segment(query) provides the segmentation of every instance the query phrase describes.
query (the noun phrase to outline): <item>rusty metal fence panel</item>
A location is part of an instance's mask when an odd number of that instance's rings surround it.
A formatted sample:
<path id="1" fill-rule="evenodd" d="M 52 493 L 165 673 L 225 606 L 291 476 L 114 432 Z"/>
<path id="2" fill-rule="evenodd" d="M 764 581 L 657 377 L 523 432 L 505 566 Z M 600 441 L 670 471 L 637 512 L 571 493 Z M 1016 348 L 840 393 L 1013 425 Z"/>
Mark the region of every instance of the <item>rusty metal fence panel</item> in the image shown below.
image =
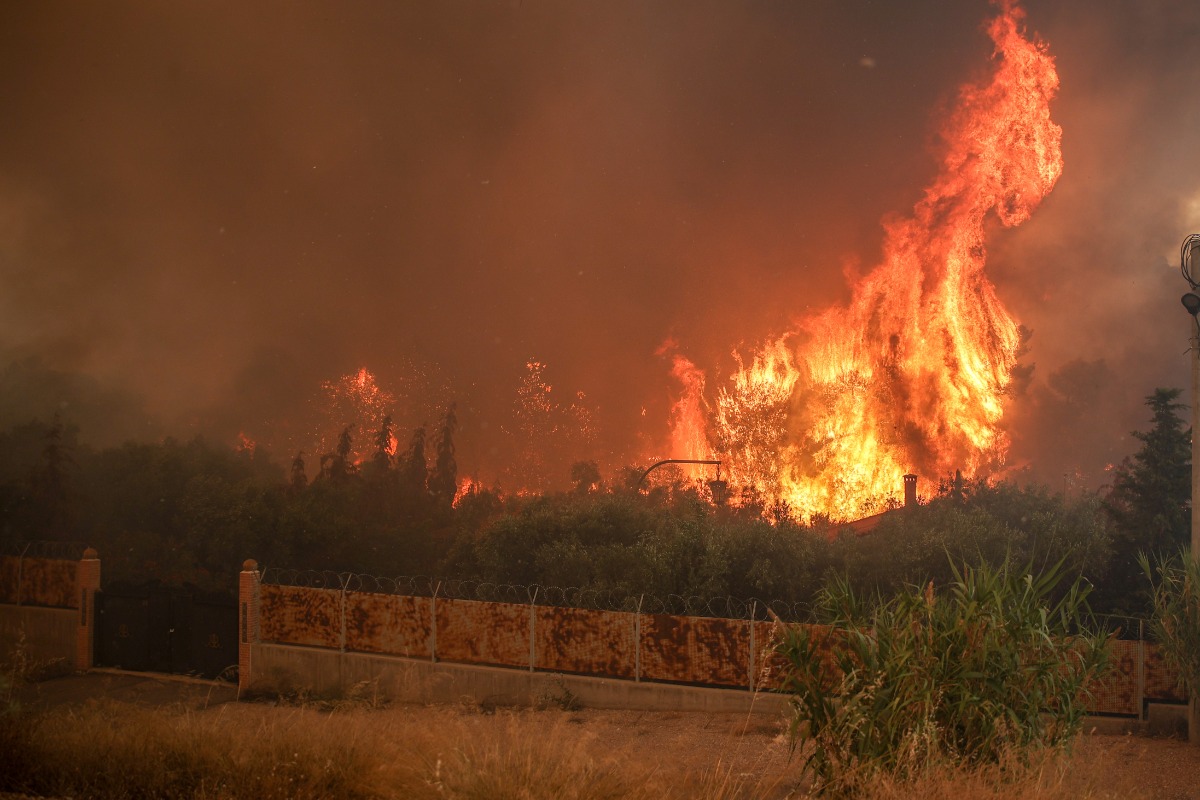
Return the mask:
<path id="1" fill-rule="evenodd" d="M 78 561 L 29 557 L 22 559 L 20 566 L 19 593 L 19 603 L 62 608 L 78 608 L 80 601 L 77 590 Z"/>
<path id="2" fill-rule="evenodd" d="M 1123 640 L 1112 640 L 1110 644 L 1110 656 L 1113 670 L 1104 680 L 1094 682 L 1089 688 L 1092 696 L 1087 708 L 1093 713 L 1129 715 L 1141 715 L 1141 699 L 1138 689 L 1138 673 L 1142 642 Z"/>
<path id="3" fill-rule="evenodd" d="M 1144 695 L 1146 699 L 1156 702 L 1187 703 L 1187 696 L 1180 684 L 1180 675 L 1166 664 L 1160 646 L 1152 642 L 1145 642 L 1144 671 L 1145 688 Z"/>
<path id="4" fill-rule="evenodd" d="M 534 668 L 541 670 L 631 679 L 637 677 L 637 615 L 633 613 L 554 607 L 535 607 Z"/>
<path id="5" fill-rule="evenodd" d="M 781 689 L 786 662 L 774 651 L 782 636 L 781 622 L 574 607 L 558 604 L 536 605 L 537 591 L 512 591 L 507 594 L 528 596 L 532 602 L 496 602 L 440 596 L 432 581 L 430 595 L 398 594 L 404 582 L 363 581 L 361 576 L 332 576 L 332 572 L 311 586 L 261 583 L 261 638 L 266 641 L 420 658 L 627 679 L 659 681 L 771 691 Z M 1185 703 L 1176 673 L 1166 666 L 1158 646 L 1144 640 L 1112 640 L 1113 674 L 1092 686 L 1091 713 L 1141 716 L 1144 701 Z M 76 564 L 25 558 L 25 566 L 35 562 L 32 574 L 42 602 L 78 603 L 73 590 Z M 838 632 L 825 626 L 788 622 L 786 626 L 801 625 L 817 635 L 817 649 L 833 691 L 840 674 L 837 664 Z M 13 558 L 0 558 L 0 578 L 12 586 Z M 52 587 L 69 585 L 73 591 L 56 593 Z M 755 602 L 745 605 L 751 617 L 758 606 Z"/>
<path id="6" fill-rule="evenodd" d="M 260 586 L 260 638 L 265 641 L 287 644 L 315 646 L 338 649 L 341 645 L 342 623 L 340 590 L 264 584 Z"/>
<path id="7" fill-rule="evenodd" d="M 641 616 L 641 676 L 646 679 L 723 686 L 747 687 L 749 682 L 749 621 L 647 614 Z"/>
<path id="8" fill-rule="evenodd" d="M 434 601 L 429 598 L 357 592 L 346 592 L 345 597 L 346 639 L 344 648 L 354 651 L 396 655 L 417 658 L 430 658 L 432 654 L 432 617 L 431 608 Z"/>
<path id="9" fill-rule="evenodd" d="M 436 601 L 436 653 L 439 660 L 492 665 L 529 667 L 530 662 L 530 614 L 532 606 L 507 603 L 493 603 L 463 600 L 444 600 L 439 597 Z"/>
<path id="10" fill-rule="evenodd" d="M 16 556 L 0 556 L 0 603 L 15 604 L 19 602 L 19 590 L 20 558 Z"/>
<path id="11" fill-rule="evenodd" d="M 787 660 L 777 653 L 775 648 L 781 643 L 785 634 L 785 625 L 775 622 L 755 622 L 755 689 L 777 691 L 783 688 Z M 787 623 L 786 627 L 806 629 L 817 640 L 817 651 L 822 664 L 824 678 L 832 689 L 841 676 L 836 652 L 842 637 L 837 630 L 828 626 L 798 623 Z"/>

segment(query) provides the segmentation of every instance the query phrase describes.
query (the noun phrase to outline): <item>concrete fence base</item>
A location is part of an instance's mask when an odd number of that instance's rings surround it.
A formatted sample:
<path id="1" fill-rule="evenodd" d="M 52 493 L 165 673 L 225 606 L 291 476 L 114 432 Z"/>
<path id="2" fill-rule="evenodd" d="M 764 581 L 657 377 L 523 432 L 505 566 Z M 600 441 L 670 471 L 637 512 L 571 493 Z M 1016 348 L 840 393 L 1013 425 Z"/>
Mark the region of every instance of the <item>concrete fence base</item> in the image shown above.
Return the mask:
<path id="1" fill-rule="evenodd" d="M 324 696 L 369 698 L 378 697 L 400 702 L 435 704 L 464 702 L 489 706 L 568 706 L 576 703 L 587 708 L 728 713 L 783 714 L 787 698 L 776 694 L 622 680 L 411 659 L 278 644 L 253 644 L 250 648 L 254 671 L 250 690 L 278 691 L 305 689 Z"/>

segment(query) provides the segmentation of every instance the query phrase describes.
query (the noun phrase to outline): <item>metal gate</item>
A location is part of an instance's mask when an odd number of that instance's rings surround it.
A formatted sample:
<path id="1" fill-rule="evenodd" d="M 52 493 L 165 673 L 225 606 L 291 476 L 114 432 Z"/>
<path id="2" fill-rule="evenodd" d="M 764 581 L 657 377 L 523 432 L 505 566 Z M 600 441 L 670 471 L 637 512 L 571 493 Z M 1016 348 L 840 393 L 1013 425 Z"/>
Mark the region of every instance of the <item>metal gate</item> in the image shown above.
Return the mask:
<path id="1" fill-rule="evenodd" d="M 229 594 L 206 592 L 192 586 L 164 586 L 159 583 L 139 586 L 114 586 L 96 593 L 95 665 L 133 670 L 195 675 L 207 678 L 234 677 L 238 660 L 238 622 L 236 598 Z"/>

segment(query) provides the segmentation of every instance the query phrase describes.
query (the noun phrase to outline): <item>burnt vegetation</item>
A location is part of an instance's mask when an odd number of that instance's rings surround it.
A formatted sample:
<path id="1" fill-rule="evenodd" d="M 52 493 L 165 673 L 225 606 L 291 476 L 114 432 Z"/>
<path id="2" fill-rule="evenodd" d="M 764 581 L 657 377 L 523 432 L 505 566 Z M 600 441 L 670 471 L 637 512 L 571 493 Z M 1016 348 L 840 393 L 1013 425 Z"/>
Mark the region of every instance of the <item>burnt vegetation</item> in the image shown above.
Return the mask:
<path id="1" fill-rule="evenodd" d="M 766 509 L 744 490 L 737 504 L 715 505 L 703 484 L 689 482 L 679 473 L 640 489 L 632 467 L 606 480 L 591 461 L 570 468 L 571 490 L 518 497 L 475 487 L 458 494 L 455 459 L 456 411 L 451 405 L 429 433 L 418 427 L 401 451 L 389 418 L 371 436 L 375 452 L 356 465 L 348 459 L 355 431 L 343 429 L 334 452 L 320 456 L 315 478 L 308 454 L 297 453 L 287 469 L 260 452 L 234 449 L 202 439 L 132 442 L 99 450 L 80 443 L 79 430 L 61 419 L 28 422 L 0 433 L 0 545 L 11 552 L 31 540 L 79 541 L 99 549 L 106 580 L 185 582 L 213 588 L 231 586 L 241 561 L 251 556 L 265 566 L 360 572 L 383 576 L 422 575 L 503 583 L 588 588 L 606 592 L 811 602 L 829 574 L 843 575 L 857 591 L 890 593 L 912 585 L 952 581 L 951 564 L 1063 564 L 1064 572 L 1093 584 L 1092 607 L 1101 612 L 1142 616 L 1148 609 L 1147 581 L 1138 571 L 1138 556 L 1172 554 L 1188 539 L 1189 433 L 1179 416 L 1178 391 L 1160 389 L 1148 398 L 1151 430 L 1134 434 L 1143 446 L 1116 469 L 1112 484 L 1100 492 L 1067 495 L 1044 486 L 948 478 L 917 506 L 885 513 L 867 535 L 821 520 L 802 526 L 783 508 Z"/>

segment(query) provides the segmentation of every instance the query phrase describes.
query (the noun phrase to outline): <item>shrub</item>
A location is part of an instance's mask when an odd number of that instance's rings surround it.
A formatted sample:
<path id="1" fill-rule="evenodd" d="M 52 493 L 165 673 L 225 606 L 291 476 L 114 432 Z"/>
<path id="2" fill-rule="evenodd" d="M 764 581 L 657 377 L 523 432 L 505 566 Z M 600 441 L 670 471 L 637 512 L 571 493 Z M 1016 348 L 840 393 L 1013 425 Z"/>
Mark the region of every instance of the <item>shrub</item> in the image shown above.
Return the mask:
<path id="1" fill-rule="evenodd" d="M 1138 558 L 1151 584 L 1152 617 L 1150 624 L 1152 636 L 1159 642 L 1165 659 L 1179 674 L 1184 687 L 1190 695 L 1195 695 L 1200 688 L 1200 562 L 1186 551 L 1176 556 L 1160 556 L 1153 567 L 1145 554 Z"/>
<path id="2" fill-rule="evenodd" d="M 783 689 L 792 695 L 792 747 L 802 740 L 810 745 L 804 765 L 819 792 L 849 796 L 880 776 L 902 781 L 916 780 L 931 766 L 1011 763 L 1033 753 L 1065 747 L 1080 728 L 1085 713 L 1086 687 L 1107 663 L 1103 636 L 1078 632 L 1080 615 L 1086 611 L 1087 588 L 1077 581 L 1064 592 L 1054 592 L 1061 575 L 1061 563 L 1039 577 L 984 565 L 953 570 L 954 579 L 936 597 L 931 583 L 925 590 L 913 587 L 887 599 L 863 600 L 843 578 L 831 581 L 818 597 L 818 612 L 830 626 L 786 628 L 777 649 L 786 661 Z M 822 662 L 821 651 L 831 651 L 837 670 Z"/>

